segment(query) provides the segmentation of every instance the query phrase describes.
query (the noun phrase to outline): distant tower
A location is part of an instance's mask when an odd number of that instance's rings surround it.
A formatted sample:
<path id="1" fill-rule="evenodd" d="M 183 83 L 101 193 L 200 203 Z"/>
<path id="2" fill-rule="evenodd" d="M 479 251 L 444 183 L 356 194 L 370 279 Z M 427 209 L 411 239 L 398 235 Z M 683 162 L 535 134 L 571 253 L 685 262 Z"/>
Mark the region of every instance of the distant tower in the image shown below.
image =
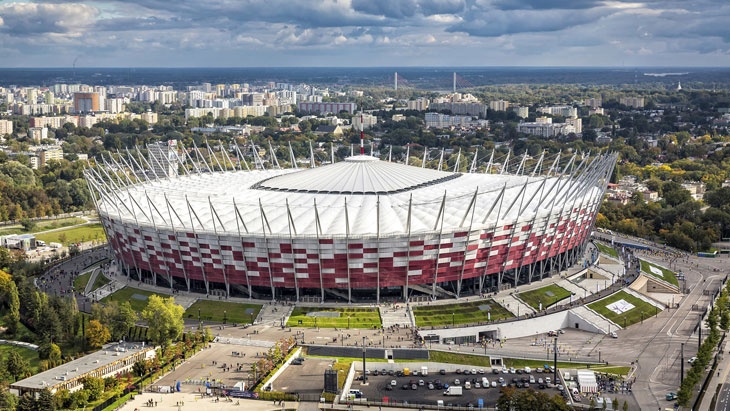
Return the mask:
<path id="1" fill-rule="evenodd" d="M 364 122 L 362 109 L 361 108 L 360 121 L 360 155 L 364 155 L 365 154 L 364 147 Z"/>
<path id="2" fill-rule="evenodd" d="M 456 89 L 457 85 L 456 86 L 457 79 L 457 75 L 455 71 L 453 74 L 453 91 L 454 95 L 456 93 Z"/>
<path id="3" fill-rule="evenodd" d="M 675 90 L 680 91 L 682 90 L 681 82 L 678 82 L 677 89 Z"/>
<path id="4" fill-rule="evenodd" d="M 396 93 L 398 89 L 398 74 L 399 73 L 395 72 L 394 79 L 394 86 Z"/>

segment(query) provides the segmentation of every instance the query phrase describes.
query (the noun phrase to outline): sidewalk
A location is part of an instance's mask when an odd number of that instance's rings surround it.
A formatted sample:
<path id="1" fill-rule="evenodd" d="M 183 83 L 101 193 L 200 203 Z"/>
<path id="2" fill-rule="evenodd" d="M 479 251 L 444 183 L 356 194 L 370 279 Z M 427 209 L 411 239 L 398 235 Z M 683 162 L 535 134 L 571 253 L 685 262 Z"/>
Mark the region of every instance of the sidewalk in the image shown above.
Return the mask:
<path id="1" fill-rule="evenodd" d="M 716 392 L 717 386 L 725 383 L 730 373 L 730 355 L 723 355 L 723 353 L 727 351 L 730 346 L 729 338 L 726 338 L 722 346 L 717 354 L 718 360 L 717 372 L 711 375 L 707 386 L 707 390 L 704 395 L 701 403 L 696 411 L 715 411 L 709 407 L 712 403 L 712 399 Z M 686 372 L 689 367 L 686 367 Z"/>

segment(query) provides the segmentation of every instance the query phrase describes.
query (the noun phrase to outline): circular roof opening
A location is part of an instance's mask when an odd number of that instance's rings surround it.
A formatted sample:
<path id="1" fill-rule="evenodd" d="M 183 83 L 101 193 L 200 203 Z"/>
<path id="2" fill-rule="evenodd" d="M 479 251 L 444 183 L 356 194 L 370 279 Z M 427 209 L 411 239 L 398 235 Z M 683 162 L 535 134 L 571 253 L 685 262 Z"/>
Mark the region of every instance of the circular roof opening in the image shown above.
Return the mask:
<path id="1" fill-rule="evenodd" d="M 351 156 L 341 162 L 316 168 L 303 170 L 263 180 L 250 187 L 254 189 L 281 191 L 335 194 L 391 194 L 415 189 L 421 187 L 457 178 L 462 174 L 409 166 L 403 164 L 381 161 L 376 157 L 364 155 Z"/>

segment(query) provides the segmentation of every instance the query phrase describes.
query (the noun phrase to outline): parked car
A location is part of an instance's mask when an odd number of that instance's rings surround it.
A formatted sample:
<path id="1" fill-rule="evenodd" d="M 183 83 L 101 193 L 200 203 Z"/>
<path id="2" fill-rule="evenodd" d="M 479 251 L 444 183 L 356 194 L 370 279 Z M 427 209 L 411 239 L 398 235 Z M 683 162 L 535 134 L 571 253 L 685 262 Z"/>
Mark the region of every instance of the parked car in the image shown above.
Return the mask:
<path id="1" fill-rule="evenodd" d="M 397 386 L 397 381 L 395 380 L 391 380 L 390 385 L 393 386 Z"/>
<path id="2" fill-rule="evenodd" d="M 665 397 L 667 401 L 673 401 L 677 399 L 677 394 L 673 392 L 667 393 Z"/>
<path id="3" fill-rule="evenodd" d="M 689 359 L 688 358 L 688 363 L 692 364 L 698 359 L 696 358 L 698 357 L 694 356 Z"/>

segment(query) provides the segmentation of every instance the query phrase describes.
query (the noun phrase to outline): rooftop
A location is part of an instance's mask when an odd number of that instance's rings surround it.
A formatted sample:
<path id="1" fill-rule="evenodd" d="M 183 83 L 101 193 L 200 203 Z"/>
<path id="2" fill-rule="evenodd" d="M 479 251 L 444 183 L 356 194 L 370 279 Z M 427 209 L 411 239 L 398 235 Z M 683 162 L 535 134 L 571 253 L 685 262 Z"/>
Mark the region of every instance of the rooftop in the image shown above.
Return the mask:
<path id="1" fill-rule="evenodd" d="M 34 390 L 39 390 L 47 387 L 50 388 L 57 384 L 81 377 L 92 371 L 146 350 L 154 349 L 154 347 L 149 345 L 145 346 L 140 343 L 134 344 L 130 343 L 110 344 L 103 349 L 78 359 L 77 359 L 11 384 L 11 388 L 20 388 Z"/>

